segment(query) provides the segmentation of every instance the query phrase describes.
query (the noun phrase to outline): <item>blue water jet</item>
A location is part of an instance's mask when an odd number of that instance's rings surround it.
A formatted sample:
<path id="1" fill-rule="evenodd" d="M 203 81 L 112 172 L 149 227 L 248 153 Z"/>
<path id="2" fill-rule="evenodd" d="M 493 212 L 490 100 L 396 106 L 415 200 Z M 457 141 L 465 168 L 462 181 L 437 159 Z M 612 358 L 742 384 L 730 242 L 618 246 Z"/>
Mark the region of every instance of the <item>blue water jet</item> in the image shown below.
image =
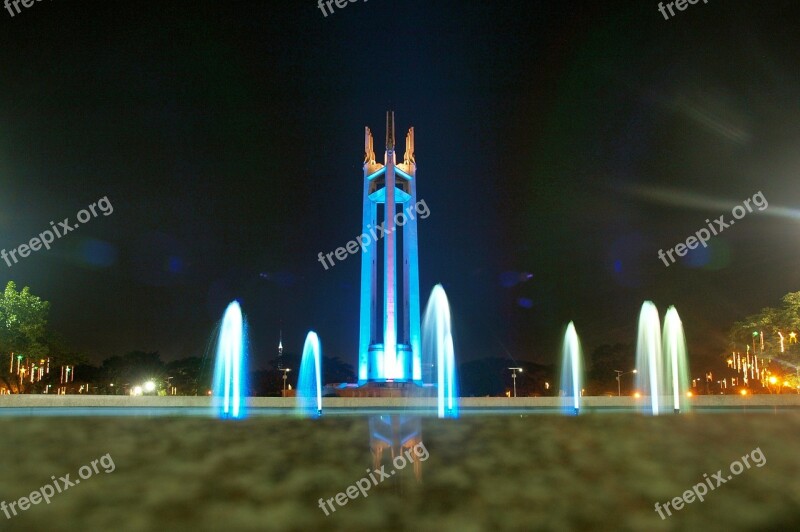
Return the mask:
<path id="1" fill-rule="evenodd" d="M 319 417 L 322 413 L 321 355 L 322 357 L 321 346 L 318 335 L 310 330 L 305 341 L 302 356 L 296 394 L 297 402 L 297 410 L 300 415 L 307 417 Z"/>
<path id="2" fill-rule="evenodd" d="M 215 416 L 221 418 L 243 418 L 245 413 L 246 381 L 247 335 L 246 322 L 243 317 L 239 303 L 235 301 L 228 305 L 225 312 L 219 329 L 212 394 L 212 408 Z"/>

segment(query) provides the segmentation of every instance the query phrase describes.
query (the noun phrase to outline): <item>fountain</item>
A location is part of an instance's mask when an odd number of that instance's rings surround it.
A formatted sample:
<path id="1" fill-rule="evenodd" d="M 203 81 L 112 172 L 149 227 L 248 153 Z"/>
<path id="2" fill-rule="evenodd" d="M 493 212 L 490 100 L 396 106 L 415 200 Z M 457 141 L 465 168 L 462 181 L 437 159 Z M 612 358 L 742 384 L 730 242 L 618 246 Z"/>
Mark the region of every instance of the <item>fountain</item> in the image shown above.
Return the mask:
<path id="1" fill-rule="evenodd" d="M 318 335 L 310 330 L 305 341 L 301 361 L 296 394 L 297 402 L 297 410 L 300 415 L 307 417 L 317 417 L 322 415 L 321 347 Z"/>
<path id="2" fill-rule="evenodd" d="M 577 333 L 573 322 L 569 322 L 564 339 L 562 352 L 561 390 L 565 397 L 563 404 L 565 410 L 574 412 L 576 416 L 579 412 L 580 408 L 583 379 L 583 364 L 581 348 Z"/>
<path id="3" fill-rule="evenodd" d="M 240 305 L 237 301 L 233 301 L 226 309 L 219 330 L 216 351 L 216 359 L 212 395 L 212 408 L 215 416 L 222 418 L 239 418 L 244 417 L 245 407 L 243 399 L 246 395 L 246 378 L 245 369 L 247 350 L 247 342 L 246 323 L 243 318 Z"/>
<path id="4" fill-rule="evenodd" d="M 657 415 L 663 410 L 661 397 L 665 390 L 661 343 L 660 321 L 657 309 L 651 301 L 645 301 L 642 306 L 639 317 L 636 356 L 636 367 L 638 371 L 636 375 L 637 388 L 641 391 L 642 395 L 650 398 L 650 410 L 653 415 Z"/>
<path id="5" fill-rule="evenodd" d="M 663 355 L 670 366 L 669 381 L 669 389 L 673 396 L 673 407 L 675 414 L 686 410 L 690 407 L 686 394 L 689 389 L 689 373 L 687 361 L 687 350 L 682 323 L 674 306 L 670 306 L 665 316 L 662 338 L 663 342 Z"/>
<path id="6" fill-rule="evenodd" d="M 637 345 L 636 364 L 638 370 L 637 379 L 637 386 L 650 400 L 650 412 L 655 415 L 665 412 L 671 407 L 676 414 L 690 406 L 686 398 L 689 387 L 687 352 L 682 323 L 674 306 L 669 307 L 664 319 L 663 334 L 660 328 L 658 311 L 652 302 L 646 301 L 643 305 L 640 315 Z"/>
<path id="7" fill-rule="evenodd" d="M 450 306 L 445 291 L 441 285 L 437 284 L 432 291 L 424 314 L 422 328 L 422 336 L 424 367 L 428 382 L 433 381 L 433 376 L 427 370 L 435 365 L 436 370 L 437 394 L 437 412 L 439 418 L 458 418 L 458 395 L 457 372 L 454 356 L 454 346 L 451 328 Z"/>

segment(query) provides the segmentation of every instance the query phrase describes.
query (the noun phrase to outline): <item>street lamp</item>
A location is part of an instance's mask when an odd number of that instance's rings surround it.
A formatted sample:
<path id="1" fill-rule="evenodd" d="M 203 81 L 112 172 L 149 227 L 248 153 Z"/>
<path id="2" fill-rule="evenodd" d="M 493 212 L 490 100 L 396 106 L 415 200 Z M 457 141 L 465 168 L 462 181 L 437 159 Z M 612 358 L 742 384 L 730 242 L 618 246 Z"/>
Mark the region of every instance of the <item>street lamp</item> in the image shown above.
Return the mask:
<path id="1" fill-rule="evenodd" d="M 286 396 L 287 376 L 288 372 L 292 371 L 291 370 L 290 368 L 283 368 L 279 370 L 283 372 L 283 394 L 284 398 Z"/>
<path id="2" fill-rule="evenodd" d="M 777 376 L 772 375 L 767 379 L 766 383 L 767 382 L 766 386 L 770 394 L 774 393 L 771 388 L 769 384 L 774 385 L 778 382 Z"/>
<path id="3" fill-rule="evenodd" d="M 512 374 L 513 388 L 514 396 L 516 399 L 517 395 L 516 386 L 516 382 L 517 372 L 523 372 L 523 368 L 519 367 L 509 367 L 508 369 L 512 370 Z"/>
<path id="4" fill-rule="evenodd" d="M 633 370 L 628 372 L 624 372 L 620 370 L 613 370 L 616 374 L 617 372 L 616 379 L 618 383 L 618 396 L 621 396 L 621 376 L 629 374 L 634 374 L 638 373 L 638 372 L 637 368 Z"/>

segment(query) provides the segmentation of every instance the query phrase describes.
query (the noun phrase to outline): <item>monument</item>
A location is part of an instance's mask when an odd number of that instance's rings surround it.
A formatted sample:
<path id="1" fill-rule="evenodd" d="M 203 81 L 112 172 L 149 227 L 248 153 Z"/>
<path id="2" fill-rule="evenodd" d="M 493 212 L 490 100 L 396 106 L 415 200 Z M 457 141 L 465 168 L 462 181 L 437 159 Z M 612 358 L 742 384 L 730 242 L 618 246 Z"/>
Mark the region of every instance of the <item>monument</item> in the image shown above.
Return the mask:
<path id="1" fill-rule="evenodd" d="M 364 249 L 362 256 L 360 313 L 360 333 L 358 367 L 358 388 L 350 386 L 339 395 L 405 395 L 412 385 L 422 386 L 419 270 L 418 266 L 417 217 L 406 215 L 406 208 L 416 205 L 416 165 L 414 153 L 414 129 L 410 128 L 405 138 L 405 150 L 402 163 L 397 163 L 395 135 L 394 112 L 388 111 L 386 121 L 386 147 L 382 164 L 376 161 L 372 131 L 365 127 L 365 156 L 363 166 L 363 208 L 362 233 L 376 235 Z"/>

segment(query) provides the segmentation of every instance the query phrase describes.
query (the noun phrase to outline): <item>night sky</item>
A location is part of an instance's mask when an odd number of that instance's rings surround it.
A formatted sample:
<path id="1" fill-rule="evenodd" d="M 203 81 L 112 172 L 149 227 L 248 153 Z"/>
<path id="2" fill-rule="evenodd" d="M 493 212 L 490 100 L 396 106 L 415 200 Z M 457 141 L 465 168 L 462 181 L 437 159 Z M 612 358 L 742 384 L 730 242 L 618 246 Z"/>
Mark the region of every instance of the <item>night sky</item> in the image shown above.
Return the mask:
<path id="1" fill-rule="evenodd" d="M 0 261 L 0 281 L 13 280 L 51 302 L 51 327 L 94 361 L 136 349 L 159 351 L 165 361 L 203 353 L 227 302 L 238 297 L 249 319 L 254 365 L 264 367 L 275 354 L 280 328 L 287 351 L 299 352 L 307 329 L 319 332 L 325 352 L 356 364 L 358 337 L 360 256 L 353 256 L 326 271 L 317 260 L 361 233 L 363 126 L 373 129 L 378 161 L 383 159 L 385 111 L 395 110 L 399 138 L 415 126 L 419 195 L 432 214 L 419 222 L 422 301 L 436 283 L 444 284 L 453 309 L 457 356 L 461 361 L 490 356 L 554 363 L 566 322 L 574 320 L 587 352 L 602 343 L 634 343 L 641 301 L 652 299 L 663 313 L 673 303 L 683 318 L 695 370 L 717 367 L 731 323 L 800 289 L 798 225 L 800 221 L 800 5 L 795 1 L 702 1 L 664 21 L 655 1 L 589 2 L 378 0 L 352 3 L 324 18 L 314 1 L 155 2 L 37 2 L 13 17 L 0 11 L 0 248 L 12 249 L 105 196 L 114 208 L 9 268 Z M 760 190 L 769 203 L 668 268 L 658 258 L 658 250 L 671 248 Z"/>

